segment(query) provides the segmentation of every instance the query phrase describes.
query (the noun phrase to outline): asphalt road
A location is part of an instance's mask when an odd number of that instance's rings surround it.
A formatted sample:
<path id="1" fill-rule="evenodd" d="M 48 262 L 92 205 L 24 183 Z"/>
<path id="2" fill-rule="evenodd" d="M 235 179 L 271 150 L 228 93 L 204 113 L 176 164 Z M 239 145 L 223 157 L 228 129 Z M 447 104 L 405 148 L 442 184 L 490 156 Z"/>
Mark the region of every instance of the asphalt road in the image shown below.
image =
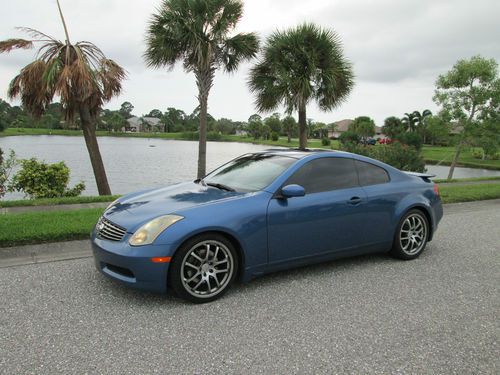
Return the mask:
<path id="1" fill-rule="evenodd" d="M 435 239 L 419 259 L 408 262 L 394 260 L 383 255 L 356 258 L 269 275 L 245 285 L 237 285 L 221 300 L 205 305 L 192 305 L 170 297 L 140 293 L 117 285 L 97 273 L 90 258 L 0 269 L 0 374 L 80 374 L 87 373 L 120 374 L 179 373 L 192 374 L 230 373 L 245 374 L 335 374 L 496 374 L 500 373 L 500 202 L 449 206 Z"/>

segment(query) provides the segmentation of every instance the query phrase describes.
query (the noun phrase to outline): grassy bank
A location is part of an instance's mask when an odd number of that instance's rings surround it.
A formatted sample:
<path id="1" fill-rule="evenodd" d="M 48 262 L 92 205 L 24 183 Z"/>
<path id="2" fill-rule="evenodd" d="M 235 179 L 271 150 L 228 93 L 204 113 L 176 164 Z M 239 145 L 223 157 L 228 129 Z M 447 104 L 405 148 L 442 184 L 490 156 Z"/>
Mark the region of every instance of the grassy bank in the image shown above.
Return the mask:
<path id="1" fill-rule="evenodd" d="M 439 189 L 442 199 L 444 203 L 452 203 L 473 201 L 493 199 L 497 199 L 500 198 L 500 183 L 496 184 L 479 184 L 469 185 L 453 186 L 453 184 L 445 185 L 446 186 L 441 185 Z"/>
<path id="2" fill-rule="evenodd" d="M 0 216 L 0 246 L 3 247 L 39 243 L 81 239 L 88 238 L 93 227 L 102 213 L 104 209 L 82 209 L 70 211 L 34 212 L 15 214 L 8 214 Z"/>
<path id="3" fill-rule="evenodd" d="M 59 211 L 18 213 L 14 214 L 9 213 L 0 216 L 0 247 L 4 247 L 29 244 L 80 239 L 88 238 L 90 232 L 104 209 L 79 209 L 68 211 L 61 210 Z M 439 187 L 443 203 L 449 203 L 473 201 L 500 198 L 500 182 L 493 184 L 478 184 L 463 186 L 455 186 L 451 184 Z"/>

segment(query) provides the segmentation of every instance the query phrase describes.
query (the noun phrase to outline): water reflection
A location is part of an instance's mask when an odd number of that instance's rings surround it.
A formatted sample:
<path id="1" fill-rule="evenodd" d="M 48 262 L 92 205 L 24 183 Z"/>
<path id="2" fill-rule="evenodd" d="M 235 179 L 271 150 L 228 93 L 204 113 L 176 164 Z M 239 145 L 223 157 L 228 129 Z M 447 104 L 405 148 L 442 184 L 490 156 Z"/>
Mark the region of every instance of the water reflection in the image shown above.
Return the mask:
<path id="1" fill-rule="evenodd" d="M 121 194 L 153 187 L 159 187 L 179 182 L 192 180 L 196 178 L 198 150 L 198 143 L 194 141 L 182 141 L 140 138 L 129 138 L 99 137 L 98 139 L 111 189 L 114 194 Z M 0 138 L 0 147 L 5 151 L 12 148 L 19 158 L 28 158 L 35 157 L 50 163 L 65 161 L 71 171 L 71 186 L 81 181 L 85 181 L 86 189 L 82 195 L 97 195 L 97 189 L 83 137 L 55 136 L 15 136 Z M 222 164 L 242 154 L 268 149 L 270 146 L 239 143 L 217 142 L 207 142 L 207 171 L 211 171 Z M 9 193 L 5 199 L 19 199 L 24 196 L 20 193 Z"/>

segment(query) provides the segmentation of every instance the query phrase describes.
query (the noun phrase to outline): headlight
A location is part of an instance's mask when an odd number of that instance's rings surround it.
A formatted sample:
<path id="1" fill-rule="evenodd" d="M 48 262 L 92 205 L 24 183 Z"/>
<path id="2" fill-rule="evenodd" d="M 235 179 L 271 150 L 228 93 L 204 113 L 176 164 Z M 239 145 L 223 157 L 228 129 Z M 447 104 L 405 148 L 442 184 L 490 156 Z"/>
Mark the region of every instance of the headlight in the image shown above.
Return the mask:
<path id="1" fill-rule="evenodd" d="M 129 244 L 133 246 L 140 246 L 149 244 L 153 243 L 160 233 L 178 221 L 182 220 L 184 217 L 176 215 L 164 215 L 166 216 L 161 216 L 150 221 L 138 229 L 129 240 Z"/>

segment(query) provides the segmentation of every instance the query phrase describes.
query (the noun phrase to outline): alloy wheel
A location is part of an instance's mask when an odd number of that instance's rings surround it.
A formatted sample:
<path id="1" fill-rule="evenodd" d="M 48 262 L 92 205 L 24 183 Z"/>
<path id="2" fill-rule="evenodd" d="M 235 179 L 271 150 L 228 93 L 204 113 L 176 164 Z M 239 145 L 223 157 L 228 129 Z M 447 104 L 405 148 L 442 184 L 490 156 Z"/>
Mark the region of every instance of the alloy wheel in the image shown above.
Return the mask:
<path id="1" fill-rule="evenodd" d="M 182 262 L 181 271 L 182 284 L 186 291 L 192 295 L 199 298 L 210 298 L 223 291 L 231 280 L 234 270 L 234 260 L 231 252 L 225 244 L 215 240 L 207 240 L 198 243 L 192 247 L 186 254 Z"/>
<path id="2" fill-rule="evenodd" d="M 401 227 L 400 234 L 400 244 L 402 251 L 408 255 L 414 255 L 420 252 L 424 246 L 426 242 L 427 234 L 427 225 L 425 219 L 419 214 L 415 213 L 408 216 L 403 223 Z"/>

